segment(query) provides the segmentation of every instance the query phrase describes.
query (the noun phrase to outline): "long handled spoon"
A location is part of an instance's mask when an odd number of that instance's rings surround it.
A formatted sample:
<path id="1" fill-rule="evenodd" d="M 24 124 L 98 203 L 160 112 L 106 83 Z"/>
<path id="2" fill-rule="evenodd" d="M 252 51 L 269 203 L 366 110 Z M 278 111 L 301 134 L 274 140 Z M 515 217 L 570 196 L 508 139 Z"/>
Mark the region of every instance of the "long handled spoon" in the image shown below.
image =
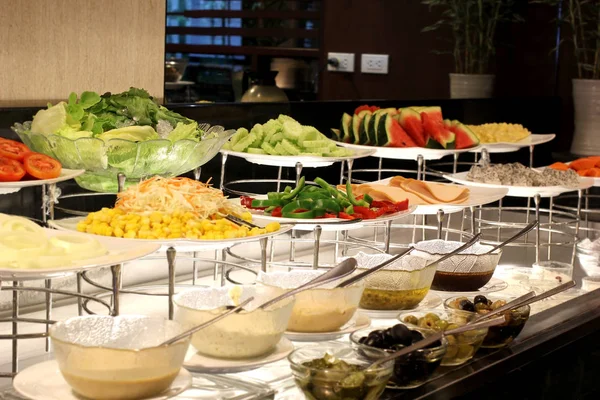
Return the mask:
<path id="1" fill-rule="evenodd" d="M 503 242 L 495 246 L 490 250 L 483 254 L 488 254 L 492 253 L 497 250 L 514 241 L 518 239 L 532 230 L 538 225 L 539 221 L 535 220 L 520 231 L 516 234 Z"/>
<path id="2" fill-rule="evenodd" d="M 335 287 L 340 288 L 349 286 L 363 279 L 369 275 L 387 266 L 396 261 L 413 250 L 415 247 L 410 247 L 402 252 L 396 255 L 382 263 L 376 266 L 358 274 L 342 282 Z"/>
<path id="3" fill-rule="evenodd" d="M 159 346 L 166 346 L 172 344 L 193 334 L 213 324 L 230 315 L 239 311 L 246 305 L 252 301 L 255 297 L 250 297 L 244 301 L 237 306 L 233 308 L 202 324 L 188 330 L 160 344 Z"/>
<path id="4" fill-rule="evenodd" d="M 376 367 L 376 366 L 387 362 L 427 346 L 437 341 L 442 339 L 443 336 L 452 335 L 472 330 L 485 328 L 487 327 L 499 325 L 505 322 L 505 317 L 503 316 L 471 324 L 464 325 L 454 329 L 448 330 L 444 332 L 440 331 L 394 353 L 386 357 L 379 359 L 369 366 L 366 370 Z"/>
<path id="5" fill-rule="evenodd" d="M 451 252 L 444 255 L 443 256 L 427 265 L 425 267 L 429 267 L 435 264 L 437 264 L 461 252 L 462 251 L 467 249 L 474 245 L 476 241 L 477 242 L 481 235 L 481 233 L 477 233 L 479 234 L 474 235 L 470 240 L 461 246 Z"/>

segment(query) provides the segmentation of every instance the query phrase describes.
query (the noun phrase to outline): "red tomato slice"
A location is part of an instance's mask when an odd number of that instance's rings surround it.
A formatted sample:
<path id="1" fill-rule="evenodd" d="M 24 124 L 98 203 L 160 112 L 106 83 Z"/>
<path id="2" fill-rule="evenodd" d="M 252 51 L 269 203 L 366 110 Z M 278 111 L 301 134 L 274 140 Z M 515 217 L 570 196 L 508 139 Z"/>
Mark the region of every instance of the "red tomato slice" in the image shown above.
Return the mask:
<path id="1" fill-rule="evenodd" d="M 46 155 L 38 153 L 30 153 L 24 156 L 23 162 L 26 172 L 33 177 L 39 179 L 52 179 L 57 177 L 60 175 L 62 168 L 60 163 L 56 160 Z"/>
<path id="2" fill-rule="evenodd" d="M 22 161 L 25 155 L 32 151 L 24 144 L 20 142 L 15 141 L 8 139 L 3 138 L 0 141 L 0 157 L 10 158 L 18 161 Z"/>
<path id="3" fill-rule="evenodd" d="M 17 161 L 9 158 L 0 157 L 0 182 L 14 182 L 18 181 L 22 179 L 26 172 L 21 163 Z"/>

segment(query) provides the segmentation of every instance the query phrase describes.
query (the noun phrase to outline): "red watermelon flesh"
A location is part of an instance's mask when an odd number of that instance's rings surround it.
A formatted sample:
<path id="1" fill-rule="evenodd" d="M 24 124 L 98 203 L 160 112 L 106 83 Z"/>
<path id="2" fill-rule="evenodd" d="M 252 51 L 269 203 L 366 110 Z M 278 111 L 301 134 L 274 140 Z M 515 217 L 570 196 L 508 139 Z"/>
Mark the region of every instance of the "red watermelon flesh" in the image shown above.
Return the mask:
<path id="1" fill-rule="evenodd" d="M 417 145 L 412 139 L 404 130 L 394 116 L 388 114 L 382 117 L 380 121 L 380 125 L 378 129 L 378 135 L 380 135 L 378 144 L 388 147 L 416 147 Z"/>
<path id="2" fill-rule="evenodd" d="M 421 113 L 422 124 L 425 132 L 428 135 L 440 144 L 443 148 L 448 149 L 454 148 L 455 134 L 446 128 L 441 114 L 441 110 L 437 107 L 431 107 L 432 111 L 426 110 Z"/>
<path id="3" fill-rule="evenodd" d="M 417 112 L 410 108 L 405 108 L 401 110 L 399 118 L 399 122 L 404 131 L 407 133 L 415 144 L 420 147 L 425 147 L 428 138 L 424 131 L 421 119 L 421 115 Z"/>
<path id="4" fill-rule="evenodd" d="M 452 123 L 448 129 L 454 133 L 456 138 L 455 143 L 455 149 L 462 149 L 474 147 L 479 144 L 479 139 L 473 131 L 469 128 L 460 122 L 455 120 Z"/>

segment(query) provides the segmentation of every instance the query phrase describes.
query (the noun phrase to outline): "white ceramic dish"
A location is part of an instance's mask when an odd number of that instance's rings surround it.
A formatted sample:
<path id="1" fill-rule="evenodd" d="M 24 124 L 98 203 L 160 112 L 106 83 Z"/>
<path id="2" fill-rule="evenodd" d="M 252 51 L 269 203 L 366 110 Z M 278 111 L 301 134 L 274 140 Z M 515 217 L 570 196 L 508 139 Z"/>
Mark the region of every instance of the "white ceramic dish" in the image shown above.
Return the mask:
<path id="1" fill-rule="evenodd" d="M 62 169 L 59 177 L 51 179 L 39 180 L 31 180 L 12 182 L 0 182 L 0 194 L 7 194 L 16 192 L 25 187 L 40 186 L 45 184 L 49 184 L 56 183 L 73 179 L 78 176 L 82 175 L 86 171 L 84 170 Z"/>
<path id="2" fill-rule="evenodd" d="M 286 331 L 285 336 L 292 341 L 311 342 L 334 340 L 343 336 L 344 335 L 349 334 L 356 330 L 365 328 L 370 326 L 372 320 L 363 312 L 356 312 L 352 319 L 338 330 L 331 332 L 306 333 Z"/>
<path id="3" fill-rule="evenodd" d="M 195 240 L 183 238 L 179 239 L 130 239 L 105 236 L 84 233 L 87 235 L 92 235 L 97 238 L 104 238 L 109 241 L 120 243 L 125 243 L 122 245 L 130 246 L 134 243 L 139 244 L 148 243 L 157 244 L 166 248 L 171 246 L 177 249 L 183 246 L 192 247 L 195 249 L 219 249 L 229 247 L 235 244 L 239 243 L 256 241 L 260 239 L 279 235 L 287 232 L 294 227 L 291 225 L 282 225 L 280 229 L 276 232 L 261 235 L 239 238 L 216 240 Z M 49 221 L 48 224 L 55 229 L 65 231 L 73 231 L 78 232 L 76 227 L 79 222 L 85 219 L 85 217 L 71 217 L 71 218 Z"/>
<path id="4" fill-rule="evenodd" d="M 537 187 L 529 186 L 519 186 L 501 185 L 484 183 L 471 181 L 467 179 L 468 170 L 460 173 L 444 175 L 443 177 L 453 182 L 465 185 L 471 187 L 475 187 L 493 189 L 508 189 L 507 196 L 518 197 L 533 197 L 538 194 L 542 197 L 553 197 L 561 194 L 567 192 L 586 189 L 593 185 L 593 179 L 582 177 L 579 178 L 579 184 L 577 187 L 555 186 L 541 186 Z"/>
<path id="5" fill-rule="evenodd" d="M 131 246 L 131 243 L 114 241 L 107 237 L 94 236 L 108 251 L 107 255 L 80 260 L 73 260 L 69 265 L 62 267 L 54 267 L 30 269 L 23 269 L 9 268 L 0 266 L 0 280 L 27 280 L 59 277 L 80 271 L 123 263 L 136 260 L 156 252 L 160 249 L 160 245 L 156 243 L 140 243 L 136 246 Z M 46 235 L 48 238 L 65 234 L 63 232 L 52 229 L 43 228 Z M 78 232 L 77 235 L 85 235 Z"/>
<path id="6" fill-rule="evenodd" d="M 439 291 L 431 289 L 431 291 L 443 298 L 446 298 L 458 296 L 464 296 L 469 297 L 483 294 L 496 292 L 504 290 L 508 287 L 508 283 L 503 280 L 498 278 L 492 277 L 488 283 L 479 289 L 475 291 L 456 291 L 452 292 L 448 291 Z"/>
<path id="7" fill-rule="evenodd" d="M 303 167 L 320 167 L 329 166 L 336 162 L 356 159 L 371 156 L 375 151 L 374 149 L 369 148 L 365 149 L 355 149 L 354 154 L 341 157 L 329 157 L 307 156 L 297 155 L 299 156 L 282 156 L 274 155 L 256 154 L 226 150 L 221 150 L 221 154 L 243 158 L 249 162 L 260 165 L 284 167 L 295 167 L 297 162 L 301 163 Z"/>
<path id="8" fill-rule="evenodd" d="M 281 360 L 288 356 L 294 349 L 294 346 L 290 340 L 284 337 L 279 342 L 273 351 L 267 355 L 254 358 L 240 360 L 228 359 L 221 359 L 209 357 L 199 354 L 191 345 L 184 362 L 184 367 L 191 371 L 199 373 L 215 373 L 219 374 L 228 373 L 235 373 L 255 369 L 267 364 Z"/>
<path id="9" fill-rule="evenodd" d="M 57 360 L 51 360 L 34 365 L 21 371 L 15 378 L 13 382 L 14 389 L 21 395 L 29 399 L 36 400 L 82 400 L 72 390 L 61 374 Z M 182 368 L 168 390 L 157 395 L 143 400 L 162 400 L 174 397 L 182 393 L 191 386 L 192 380 L 192 376 L 186 369 Z"/>
<path id="10" fill-rule="evenodd" d="M 470 149 L 470 152 L 481 152 L 484 147 L 490 153 L 505 153 L 517 151 L 521 148 L 543 144 L 551 141 L 557 136 L 554 134 L 531 134 L 531 135 L 519 141 L 515 142 L 500 142 L 496 143 L 482 144 L 475 149 Z"/>
<path id="11" fill-rule="evenodd" d="M 430 290 L 425 297 L 419 304 L 418 306 L 408 310 L 372 310 L 359 308 L 359 312 L 367 315 L 372 318 L 381 319 L 394 319 L 401 313 L 407 311 L 416 311 L 422 309 L 435 308 L 442 304 L 442 298 L 438 294 L 434 293 Z"/>
<path id="12" fill-rule="evenodd" d="M 471 151 L 475 151 L 480 147 L 478 146 L 467 149 L 432 149 L 420 147 L 411 147 L 403 148 L 370 146 L 353 144 L 340 142 L 335 142 L 340 146 L 352 149 L 354 152 L 372 149 L 374 151 L 372 156 L 388 159 L 409 160 L 417 160 L 419 155 L 423 156 L 423 160 L 437 160 L 449 155 L 458 154 Z"/>
<path id="13" fill-rule="evenodd" d="M 445 214 L 449 214 L 461 211 L 466 208 L 489 204 L 499 200 L 506 196 L 509 190 L 506 188 L 471 187 L 470 187 L 469 188 L 470 192 L 469 197 L 466 201 L 460 204 L 445 204 L 417 205 L 416 210 L 411 213 L 415 215 L 436 215 L 439 210 L 443 210 Z M 392 178 L 387 178 L 372 183 L 376 184 L 388 185 L 391 179 Z M 457 186 L 453 184 L 447 184 L 451 185 Z"/>

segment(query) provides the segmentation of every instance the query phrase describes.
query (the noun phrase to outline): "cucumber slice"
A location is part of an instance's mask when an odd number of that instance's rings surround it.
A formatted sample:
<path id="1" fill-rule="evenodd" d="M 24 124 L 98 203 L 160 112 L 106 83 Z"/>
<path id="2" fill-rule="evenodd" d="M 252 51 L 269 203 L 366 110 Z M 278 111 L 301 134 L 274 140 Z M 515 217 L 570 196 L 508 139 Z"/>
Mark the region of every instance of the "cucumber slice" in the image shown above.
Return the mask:
<path id="1" fill-rule="evenodd" d="M 251 133 L 256 135 L 256 139 L 250 146 L 250 148 L 260 148 L 261 145 L 264 140 L 264 136 L 265 136 L 264 132 L 262 130 L 258 130 L 260 131 L 254 132 L 254 131 Z"/>
<path id="2" fill-rule="evenodd" d="M 242 152 L 248 148 L 256 139 L 256 135 L 252 133 L 249 134 L 249 135 L 245 137 L 240 140 L 233 146 L 232 145 L 232 150 L 239 152 Z"/>
<path id="3" fill-rule="evenodd" d="M 247 152 L 250 154 L 266 154 L 268 153 L 264 150 L 259 148 L 251 148 L 253 147 L 249 148 L 248 147 Z"/>
<path id="4" fill-rule="evenodd" d="M 231 142 L 226 142 L 222 147 L 223 150 L 230 150 L 231 148 Z"/>
<path id="5" fill-rule="evenodd" d="M 279 155 L 275 148 L 268 143 L 267 142 L 263 142 L 261 145 L 261 149 L 265 151 L 267 154 L 272 155 Z"/>
<path id="6" fill-rule="evenodd" d="M 294 120 L 294 119 L 286 115 L 280 114 L 277 120 L 282 124 L 289 121 L 298 123 Z"/>
<path id="7" fill-rule="evenodd" d="M 281 155 L 290 155 L 282 144 L 281 142 L 280 142 L 275 145 L 275 151 Z"/>
<path id="8" fill-rule="evenodd" d="M 249 134 L 248 130 L 245 128 L 239 128 L 230 140 L 231 144 L 231 146 L 233 146 L 238 142 Z"/>
<path id="9" fill-rule="evenodd" d="M 307 152 L 309 153 L 302 153 L 301 156 L 316 156 L 320 157 L 324 155 L 321 153 L 311 152 Z"/>
<path id="10" fill-rule="evenodd" d="M 331 140 L 309 140 L 301 143 L 301 146 L 308 149 L 323 147 L 328 148 L 330 147 Z M 335 143 L 334 146 L 335 148 Z"/>
<path id="11" fill-rule="evenodd" d="M 283 129 L 284 137 L 295 142 L 299 140 L 300 136 L 302 133 L 302 127 L 298 122 L 291 120 L 293 121 L 287 121 L 283 123 Z"/>
<path id="12" fill-rule="evenodd" d="M 281 142 L 284 138 L 284 134 L 281 132 L 277 132 L 270 138 L 269 143 L 273 145 L 274 145 L 279 142 Z"/>
<path id="13" fill-rule="evenodd" d="M 281 143 L 282 145 L 289 154 L 294 155 L 299 155 L 301 152 L 300 148 L 299 148 L 295 145 L 287 140 L 288 139 L 283 139 Z"/>
<path id="14" fill-rule="evenodd" d="M 337 157 L 344 157 L 348 155 L 349 155 L 347 149 L 342 148 L 338 148 L 330 152 L 330 156 Z"/>
<path id="15" fill-rule="evenodd" d="M 328 147 L 318 147 L 316 148 L 310 148 L 310 152 L 312 153 L 316 153 L 329 154 L 331 151 L 332 150 Z"/>
<path id="16" fill-rule="evenodd" d="M 316 140 L 320 140 L 322 135 L 317 129 L 311 126 L 303 126 L 302 128 L 302 132 L 299 139 L 299 142 L 309 141 Z"/>

